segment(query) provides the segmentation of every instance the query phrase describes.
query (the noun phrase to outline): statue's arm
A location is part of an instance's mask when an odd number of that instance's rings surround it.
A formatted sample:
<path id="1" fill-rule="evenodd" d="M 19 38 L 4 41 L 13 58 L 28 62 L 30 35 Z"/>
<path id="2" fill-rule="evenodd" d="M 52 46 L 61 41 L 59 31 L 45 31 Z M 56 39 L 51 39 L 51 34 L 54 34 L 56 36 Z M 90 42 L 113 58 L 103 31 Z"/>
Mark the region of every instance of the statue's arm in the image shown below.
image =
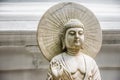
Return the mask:
<path id="1" fill-rule="evenodd" d="M 59 80 L 59 79 L 62 74 L 63 69 L 58 60 L 54 59 L 50 62 L 49 69 L 47 79 L 48 80 Z"/>
<path id="2" fill-rule="evenodd" d="M 47 74 L 47 79 L 45 80 L 54 80 L 50 71 L 50 69 Z"/>
<path id="3" fill-rule="evenodd" d="M 92 72 L 92 77 L 93 79 L 91 80 L 101 80 L 101 77 L 99 69 L 95 61 L 94 62 L 94 66 Z"/>
<path id="4" fill-rule="evenodd" d="M 51 69 L 51 65 L 50 64 L 49 69 L 47 75 L 47 79 L 45 80 L 59 80 L 58 77 L 59 76 L 55 76 Z"/>
<path id="5" fill-rule="evenodd" d="M 52 60 L 50 63 L 49 69 L 48 73 L 47 80 L 65 80 L 63 79 L 68 80 L 73 80 L 70 73 L 63 68 L 62 63 L 57 60 Z"/>

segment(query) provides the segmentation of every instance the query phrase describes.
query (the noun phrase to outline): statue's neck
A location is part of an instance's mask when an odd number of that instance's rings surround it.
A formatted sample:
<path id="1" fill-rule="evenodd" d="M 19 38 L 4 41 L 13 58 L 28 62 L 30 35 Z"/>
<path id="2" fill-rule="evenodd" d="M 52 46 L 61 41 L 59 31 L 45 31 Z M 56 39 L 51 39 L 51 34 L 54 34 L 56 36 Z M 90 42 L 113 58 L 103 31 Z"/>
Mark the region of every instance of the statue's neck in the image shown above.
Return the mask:
<path id="1" fill-rule="evenodd" d="M 75 55 L 79 55 L 80 53 L 80 49 L 67 49 L 67 54 L 75 56 Z"/>

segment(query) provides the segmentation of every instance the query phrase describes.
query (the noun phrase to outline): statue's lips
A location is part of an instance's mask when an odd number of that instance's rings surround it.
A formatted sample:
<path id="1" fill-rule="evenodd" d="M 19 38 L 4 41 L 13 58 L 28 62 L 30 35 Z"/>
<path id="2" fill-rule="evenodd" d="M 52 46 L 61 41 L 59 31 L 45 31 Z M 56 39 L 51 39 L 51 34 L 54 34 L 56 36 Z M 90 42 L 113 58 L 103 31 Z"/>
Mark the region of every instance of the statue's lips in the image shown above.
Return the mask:
<path id="1" fill-rule="evenodd" d="M 74 41 L 75 45 L 81 45 L 81 40 L 79 39 L 75 39 Z"/>
<path id="2" fill-rule="evenodd" d="M 76 43 L 80 43 L 82 41 L 79 39 L 75 39 L 74 42 Z"/>

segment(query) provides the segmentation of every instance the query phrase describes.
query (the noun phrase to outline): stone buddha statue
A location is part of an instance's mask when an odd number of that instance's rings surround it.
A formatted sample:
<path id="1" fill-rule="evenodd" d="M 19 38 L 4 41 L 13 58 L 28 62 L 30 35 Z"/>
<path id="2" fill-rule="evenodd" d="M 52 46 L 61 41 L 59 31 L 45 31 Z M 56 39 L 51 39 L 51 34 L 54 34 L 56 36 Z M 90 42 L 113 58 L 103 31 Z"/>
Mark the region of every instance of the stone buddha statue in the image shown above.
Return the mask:
<path id="1" fill-rule="evenodd" d="M 101 80 L 101 79 L 98 67 L 96 63 L 93 58 L 90 57 L 81 52 L 84 42 L 84 26 L 79 20 L 75 19 L 71 19 L 64 25 L 66 29 L 65 30 L 63 33 L 63 36 L 61 37 L 63 42 L 62 41 L 63 49 L 64 52 L 63 52 L 56 56 L 52 58 L 52 60 L 50 62 L 50 67 L 48 75 L 48 79 L 46 80 Z"/>
<path id="2" fill-rule="evenodd" d="M 49 64 L 47 80 L 101 80 L 101 78 L 99 70 L 94 58 L 99 51 L 102 43 L 102 32 L 98 21 L 94 14 L 89 10 L 85 7 L 79 4 L 72 2 L 64 2 L 56 5 L 47 10 L 47 11 L 42 17 L 39 23 L 38 28 L 37 36 L 38 40 L 38 44 L 41 51 L 41 52 L 44 56 L 49 62 L 51 64 Z"/>

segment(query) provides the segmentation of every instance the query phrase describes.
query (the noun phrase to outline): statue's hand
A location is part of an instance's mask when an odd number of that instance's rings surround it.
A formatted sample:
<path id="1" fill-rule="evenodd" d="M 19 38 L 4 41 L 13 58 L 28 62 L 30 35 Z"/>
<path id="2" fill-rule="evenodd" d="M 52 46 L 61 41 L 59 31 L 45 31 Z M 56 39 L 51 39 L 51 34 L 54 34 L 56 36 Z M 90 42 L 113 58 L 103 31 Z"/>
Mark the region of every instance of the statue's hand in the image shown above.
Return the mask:
<path id="1" fill-rule="evenodd" d="M 50 66 L 52 74 L 56 77 L 60 77 L 61 76 L 63 72 L 63 68 L 59 61 L 55 60 L 51 62 Z"/>

